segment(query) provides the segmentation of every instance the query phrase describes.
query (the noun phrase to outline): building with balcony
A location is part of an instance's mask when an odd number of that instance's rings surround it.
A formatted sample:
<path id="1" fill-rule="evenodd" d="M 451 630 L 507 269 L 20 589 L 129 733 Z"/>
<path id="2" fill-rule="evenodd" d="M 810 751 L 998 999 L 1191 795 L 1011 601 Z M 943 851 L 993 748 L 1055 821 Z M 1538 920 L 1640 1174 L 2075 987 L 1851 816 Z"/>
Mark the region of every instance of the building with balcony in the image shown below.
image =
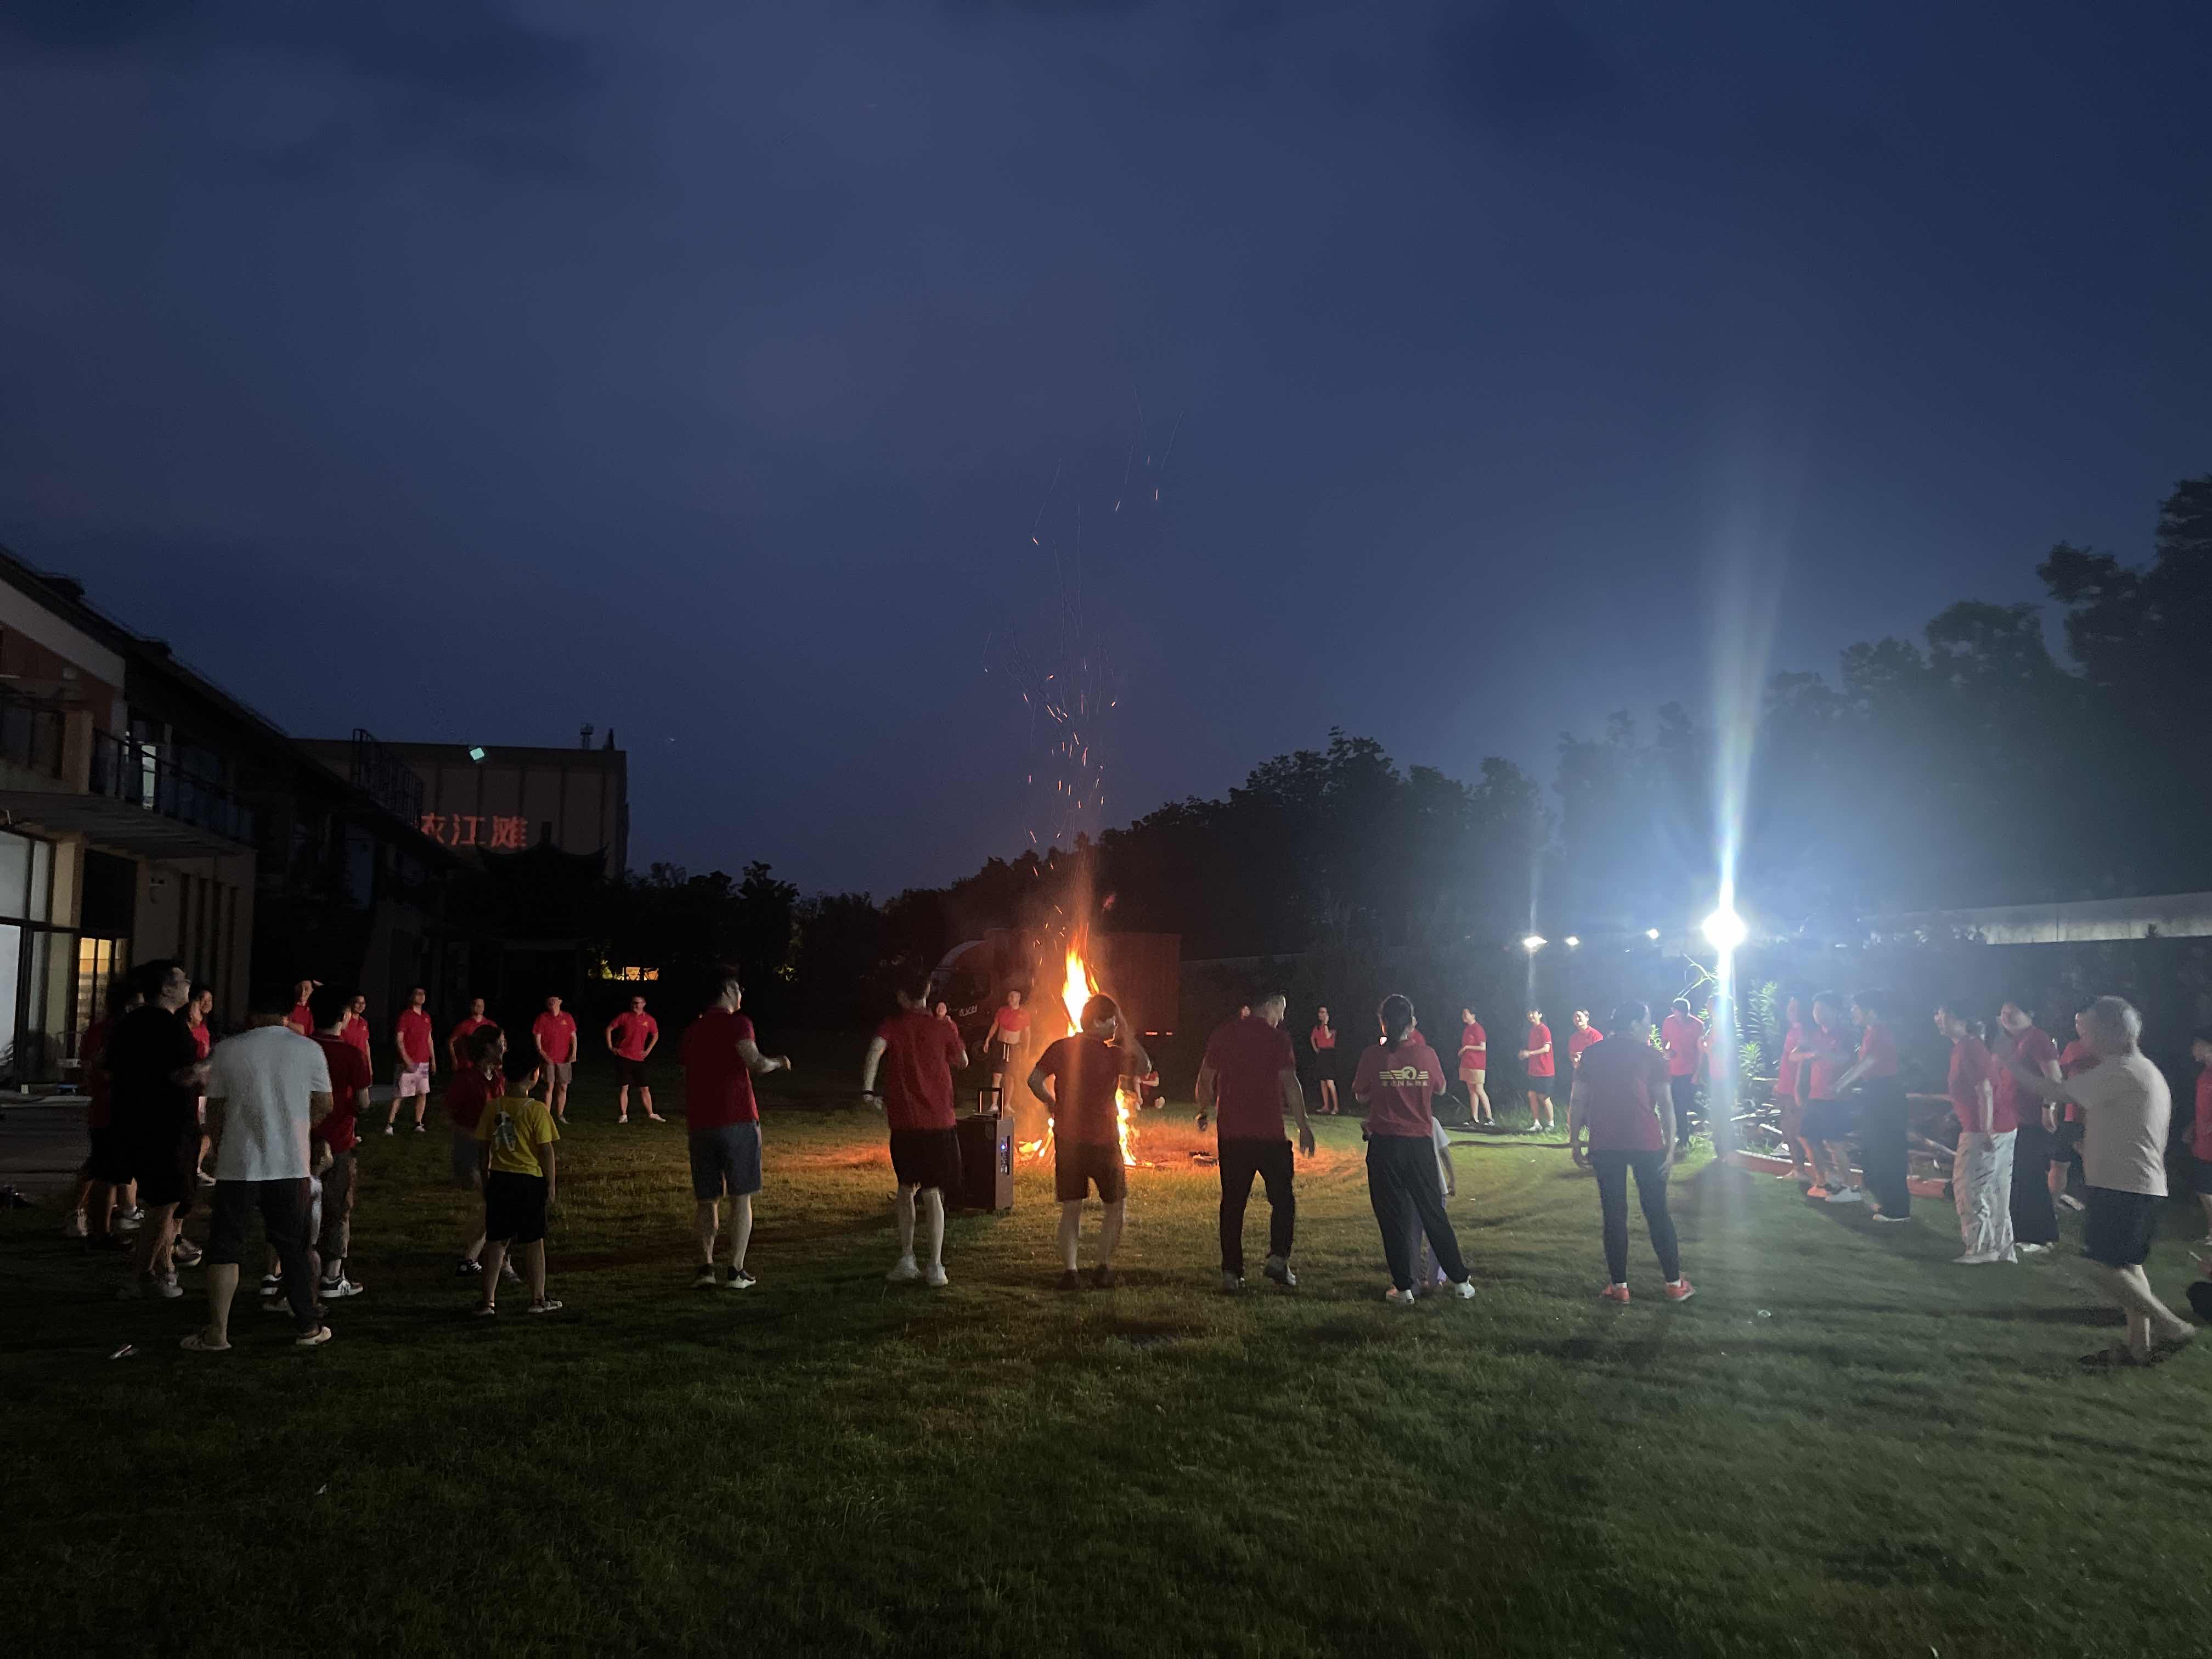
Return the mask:
<path id="1" fill-rule="evenodd" d="M 173 955 L 216 990 L 218 1019 L 238 1018 L 256 972 L 357 986 L 369 994 L 371 1018 L 383 1027 L 413 983 L 426 983 L 443 1002 L 442 967 L 453 957 L 444 921 L 447 884 L 461 866 L 454 854 L 406 817 L 324 765 L 270 722 L 179 661 L 165 641 L 139 634 L 94 606 L 74 579 L 37 570 L 0 549 L 0 1081 L 35 1082 L 70 1076 L 83 1027 L 100 1012 L 112 975 L 133 962 Z"/>

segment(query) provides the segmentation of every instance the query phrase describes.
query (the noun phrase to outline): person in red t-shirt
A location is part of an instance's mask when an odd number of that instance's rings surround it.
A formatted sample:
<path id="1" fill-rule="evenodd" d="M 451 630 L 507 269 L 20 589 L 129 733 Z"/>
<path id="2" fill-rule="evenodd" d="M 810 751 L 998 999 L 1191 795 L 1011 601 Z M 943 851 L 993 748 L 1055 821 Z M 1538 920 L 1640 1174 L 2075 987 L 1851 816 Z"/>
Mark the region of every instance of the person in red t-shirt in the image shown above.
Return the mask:
<path id="1" fill-rule="evenodd" d="M 131 1172 L 128 1148 L 112 1127 L 111 1082 L 104 1059 L 105 1042 L 114 1019 L 140 1006 L 143 996 L 124 975 L 115 977 L 106 1001 L 107 1013 L 92 1019 L 79 1039 L 80 1078 L 88 1102 L 88 1153 L 77 1176 L 75 1214 L 64 1236 L 86 1238 L 88 1249 L 116 1252 L 127 1248 L 115 1228 L 128 1210 Z"/>
<path id="2" fill-rule="evenodd" d="M 2208 1231 L 2203 1245 L 2212 1248 L 2212 1028 L 2195 1032 L 2190 1054 L 2201 1068 L 2195 1083 L 2191 1129 L 2191 1187 L 2205 1212 Z"/>
<path id="3" fill-rule="evenodd" d="M 1567 1043 L 1568 1051 L 1571 1057 L 1571 1070 L 1578 1070 L 1584 1051 L 1592 1046 L 1604 1040 L 1604 1033 L 1591 1024 L 1589 1011 L 1586 1009 L 1576 1009 L 1572 1015 L 1572 1024 Z"/>
<path id="4" fill-rule="evenodd" d="M 760 1053 L 750 1018 L 741 1012 L 744 988 L 735 968 L 720 969 L 717 999 L 686 1029 L 682 1042 L 689 1159 L 696 1205 L 700 1259 L 693 1283 L 701 1289 L 716 1286 L 714 1260 L 720 1199 L 730 1198 L 732 1252 L 726 1286 L 736 1290 L 750 1289 L 757 1281 L 744 1267 L 753 1221 L 752 1200 L 762 1186 L 762 1137 L 753 1077 L 792 1068 L 788 1056 L 766 1057 Z M 634 1012 L 642 1014 L 643 998 L 634 998 Z"/>
<path id="5" fill-rule="evenodd" d="M 1468 1091 L 1470 1121 L 1477 1127 L 1495 1127 L 1494 1110 L 1486 1090 L 1486 1030 L 1470 1008 L 1462 1008 L 1462 1030 L 1457 1060 L 1458 1075 Z"/>
<path id="6" fill-rule="evenodd" d="M 483 1186 L 488 1145 L 477 1138 L 487 1107 L 504 1093 L 503 1066 L 508 1046 L 503 1030 L 489 1022 L 471 1033 L 464 1048 L 464 1063 L 446 1087 L 445 1102 L 451 1131 L 450 1170 L 454 1186 L 479 1194 Z M 465 1245 L 457 1272 L 464 1277 L 479 1273 L 486 1242 L 483 1207 L 472 1206 L 471 1239 Z M 511 1258 L 502 1258 L 502 1279 L 520 1282 Z"/>
<path id="7" fill-rule="evenodd" d="M 1555 1127 L 1552 1093 L 1555 1068 L 1553 1034 L 1542 1020 L 1540 1009 L 1529 1009 L 1523 1047 L 1518 1054 L 1526 1073 L 1526 1097 L 1530 1116 L 1528 1132 L 1549 1131 Z"/>
<path id="8" fill-rule="evenodd" d="M 1952 1184 L 1965 1252 L 1954 1260 L 1960 1265 L 1979 1265 L 2017 1261 L 2008 1196 L 2017 1141 L 2017 1122 L 2006 1092 L 1996 1082 L 1996 1064 L 1959 1004 L 1945 1003 L 1934 1016 L 1938 1031 L 1952 1043 L 1947 1091 L 1960 1130 L 1953 1166 Z"/>
<path id="9" fill-rule="evenodd" d="M 666 1121 L 654 1111 L 647 1062 L 660 1036 L 656 1020 L 646 1012 L 647 1003 L 643 995 L 632 995 L 629 1009 L 617 1015 L 606 1026 L 603 1036 L 611 1052 L 615 1055 L 617 1082 L 618 1123 L 628 1123 L 629 1092 L 633 1085 L 637 1088 L 641 1109 L 651 1121 Z M 565 1115 L 556 1114 L 556 1121 L 565 1123 Z"/>
<path id="10" fill-rule="evenodd" d="M 342 1030 L 343 1036 L 366 1058 L 371 1059 L 373 1071 L 372 1041 L 368 1016 L 368 1000 L 365 994 L 356 994 L 349 1001 L 347 1017 Z"/>
<path id="11" fill-rule="evenodd" d="M 1864 1197 L 1875 1202 L 1876 1220 L 1899 1224 L 1909 1218 L 1911 1202 L 1907 1160 L 1909 1109 L 1901 1080 L 1899 1051 L 1889 1021 L 1891 999 L 1886 991 L 1869 989 L 1853 994 L 1851 1013 L 1863 1030 L 1856 1059 L 1837 1082 L 1838 1091 L 1860 1089 L 1860 1140 Z"/>
<path id="12" fill-rule="evenodd" d="M 1310 1158 L 1316 1148 L 1289 1036 L 1280 1029 L 1288 1004 L 1283 993 L 1262 995 L 1251 1016 L 1224 1023 L 1210 1036 L 1197 1077 L 1198 1126 L 1203 1131 L 1211 1115 L 1218 1119 L 1217 1147 L 1221 1187 L 1219 1224 L 1223 1289 L 1231 1292 L 1243 1288 L 1243 1223 L 1255 1175 L 1264 1182 L 1270 1208 L 1270 1243 L 1263 1274 L 1288 1290 L 1298 1283 L 1289 1261 L 1294 1240 L 1295 1206 L 1291 1144 L 1282 1131 L 1286 1111 L 1297 1120 L 1299 1152 Z"/>
<path id="13" fill-rule="evenodd" d="M 1116 1282 L 1110 1262 L 1126 1215 L 1127 1174 L 1119 1143 L 1118 1097 L 1122 1079 L 1139 1077 L 1153 1069 L 1149 1055 L 1125 1024 L 1117 1005 L 1109 996 L 1094 995 L 1083 1006 L 1079 1030 L 1048 1045 L 1032 1068 L 1027 1085 L 1048 1107 L 1054 1131 L 1055 1194 L 1061 1206 L 1058 1237 L 1063 1268 L 1058 1287 L 1064 1291 L 1079 1290 L 1079 1255 L 1081 1213 L 1086 1197 L 1094 1184 L 1103 1207 L 1098 1262 L 1091 1279 L 1097 1288 L 1111 1288 Z"/>
<path id="14" fill-rule="evenodd" d="M 1330 1022 L 1330 1012 L 1326 1006 L 1316 1007 L 1315 1023 L 1309 1031 L 1307 1042 L 1316 1086 L 1318 1113 L 1334 1116 L 1340 1113 L 1336 1073 L 1337 1032 Z"/>
<path id="15" fill-rule="evenodd" d="M 420 985 L 411 988 L 408 1006 L 395 1020 L 394 1037 L 398 1057 L 394 1093 L 385 1134 L 392 1133 L 401 1110 L 409 1099 L 414 1099 L 415 1130 L 424 1133 L 423 1120 L 436 1067 L 434 1028 L 426 1008 L 427 989 Z"/>
<path id="16" fill-rule="evenodd" d="M 540 1060 L 547 1091 L 546 1103 L 557 1121 L 565 1122 L 565 1109 L 573 1079 L 574 1064 L 578 1045 L 578 1026 L 574 1016 L 563 1011 L 562 997 L 550 994 L 545 1000 L 544 1010 L 532 1022 L 532 1039 Z"/>
<path id="17" fill-rule="evenodd" d="M 1998 1035 L 1993 1058 L 1993 1076 L 1997 1114 L 2017 1123 L 2014 1158 L 2007 1178 L 2012 1233 L 2020 1254 L 2033 1255 L 2051 1253 L 2059 1238 L 2057 1216 L 2047 1176 L 2057 1127 L 2057 1107 L 2033 1099 L 2019 1087 L 2009 1064 L 2014 1058 L 2033 1073 L 2054 1082 L 2062 1080 L 2057 1043 L 2038 1026 L 2025 1003 L 2017 999 L 2004 1001 L 1998 1016 Z"/>
<path id="18" fill-rule="evenodd" d="M 350 998 L 329 988 L 319 988 L 310 1000 L 317 1026 L 313 1038 L 323 1050 L 331 1080 L 332 1107 L 314 1127 L 312 1139 L 318 1147 L 313 1164 L 319 1167 L 325 1153 L 330 1161 L 321 1170 L 322 1190 L 321 1225 L 315 1246 L 321 1262 L 319 1295 L 325 1300 L 361 1295 L 363 1287 L 346 1276 L 343 1267 L 349 1250 L 350 1220 L 355 1207 L 358 1109 L 366 1103 L 374 1077 L 368 1059 L 344 1036 Z"/>
<path id="19" fill-rule="evenodd" d="M 1852 1046 L 1844 1000 L 1837 992 L 1821 991 L 1812 1000 L 1813 1021 L 1801 1037 L 1802 1081 L 1808 1098 L 1802 1127 L 1812 1158 L 1815 1183 L 1806 1191 L 1808 1198 L 1832 1202 L 1855 1203 L 1866 1201 L 1851 1181 L 1850 1143 L 1856 1127 L 1854 1106 L 1843 1091 L 1840 1081 L 1851 1065 Z"/>
<path id="20" fill-rule="evenodd" d="M 311 1001 L 313 992 L 321 982 L 303 978 L 295 984 L 294 994 L 295 1006 L 283 1023 L 288 1028 L 304 1036 L 312 1036 L 315 1029 Z"/>
<path id="21" fill-rule="evenodd" d="M 982 1046 L 989 1068 L 989 1091 L 1004 1109 L 1003 1088 L 1005 1077 L 1016 1069 L 1017 1058 L 1025 1042 L 1032 1017 L 1024 1005 L 1024 994 L 1018 990 L 1008 990 L 1002 1006 L 995 1011 Z"/>
<path id="22" fill-rule="evenodd" d="M 1366 1107 L 1367 1170 L 1370 1202 L 1380 1229 L 1391 1280 L 1386 1299 L 1397 1308 L 1410 1308 L 1416 1299 L 1413 1261 L 1418 1237 L 1425 1235 L 1455 1296 L 1468 1300 L 1475 1293 L 1455 1232 L 1446 1213 L 1439 1176 L 1433 1099 L 1444 1087 L 1442 1064 L 1415 1027 L 1415 1012 L 1408 998 L 1395 994 L 1385 998 L 1376 1011 L 1382 1041 L 1362 1048 L 1353 1084 L 1354 1098 Z M 1545 1060 L 1549 1063 L 1549 1033 L 1544 1033 Z"/>
<path id="23" fill-rule="evenodd" d="M 1632 1172 L 1651 1244 L 1661 1267 L 1666 1299 L 1680 1303 L 1695 1292 L 1681 1270 L 1677 1235 L 1668 1206 L 1667 1187 L 1676 1145 L 1669 1060 L 1652 1042 L 1649 1007 L 1639 1002 L 1618 1006 L 1612 1016 L 1618 1038 L 1581 1057 L 1575 1072 L 1570 1102 L 1569 1143 L 1574 1164 L 1595 1171 L 1601 1199 L 1603 1246 L 1608 1275 L 1602 1297 L 1624 1304 L 1631 1299 L 1626 1279 L 1628 1245 L 1627 1185 Z"/>
<path id="24" fill-rule="evenodd" d="M 2049 1183 L 2055 1206 L 2079 1212 L 2085 1206 L 2069 1189 L 2072 1170 L 2079 1160 L 2083 1129 L 2079 1106 L 2069 1099 L 2062 1109 L 2053 1142 Z M 2058 1057 L 2062 1079 L 2068 1079 L 2096 1066 L 2100 1058 L 2088 1040 L 2087 1010 L 2078 1011 L 2074 1018 L 2075 1036 Z"/>
<path id="25" fill-rule="evenodd" d="M 1676 998 L 1660 1026 L 1660 1040 L 1668 1060 L 1671 1094 L 1674 1098 L 1677 1156 L 1687 1151 L 1692 1133 L 1697 1105 L 1697 1077 L 1704 1050 L 1706 1023 L 1694 1015 L 1688 998 Z"/>
<path id="26" fill-rule="evenodd" d="M 466 1016 L 451 1029 L 446 1040 L 448 1060 L 456 1072 L 465 1064 L 464 1043 L 474 1031 L 490 1022 L 486 1014 L 485 1000 L 480 997 L 471 1000 Z"/>
<path id="27" fill-rule="evenodd" d="M 1802 1078 L 1805 1068 L 1802 1049 L 1807 1015 L 1802 999 L 1792 994 L 1785 1004 L 1785 1028 L 1771 1099 L 1778 1110 L 1779 1132 L 1792 1166 L 1776 1178 L 1797 1181 L 1802 1187 L 1811 1185 L 1814 1174 L 1803 1139 L 1805 1102 Z"/>
<path id="28" fill-rule="evenodd" d="M 895 1211 L 900 1254 L 886 1278 L 896 1283 L 923 1279 L 933 1288 L 948 1283 L 942 1262 L 945 1189 L 960 1185 L 962 1169 L 955 1112 L 954 1073 L 965 1069 L 969 1059 L 955 1024 L 928 1009 L 927 971 L 896 990 L 899 1011 L 884 1021 L 869 1043 L 863 1062 L 861 1093 L 885 1112 L 890 1132 L 890 1152 L 898 1188 Z M 928 1260 L 926 1268 L 917 1264 L 915 1245 L 918 1200 L 927 1227 Z M 875 1091 L 879 1071 L 884 1085 L 881 1097 Z"/>
<path id="29" fill-rule="evenodd" d="M 213 989 L 202 982 L 194 982 L 185 1012 L 187 1027 L 194 1042 L 198 1060 L 202 1066 L 207 1062 L 213 1046 L 213 1035 L 209 1021 L 214 1001 Z M 204 1168 L 213 1144 L 205 1129 L 205 1097 L 202 1093 L 196 1101 L 196 1116 L 201 1126 L 194 1173 L 200 1187 L 213 1187 L 216 1179 Z M 180 1237 L 175 1248 L 185 1248 L 188 1243 Z M 191 1265 L 192 1257 L 182 1258 L 183 1265 Z"/>

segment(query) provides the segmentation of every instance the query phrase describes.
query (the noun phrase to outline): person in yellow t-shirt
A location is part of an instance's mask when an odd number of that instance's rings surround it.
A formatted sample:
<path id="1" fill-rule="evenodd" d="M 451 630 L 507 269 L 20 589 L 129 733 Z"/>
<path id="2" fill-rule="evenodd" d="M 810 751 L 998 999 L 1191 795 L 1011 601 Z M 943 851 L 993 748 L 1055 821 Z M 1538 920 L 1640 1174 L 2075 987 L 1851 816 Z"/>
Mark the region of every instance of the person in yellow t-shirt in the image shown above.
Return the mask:
<path id="1" fill-rule="evenodd" d="M 484 1149 L 485 1239 L 479 1316 L 493 1316 L 501 1265 L 511 1249 L 524 1260 L 524 1277 L 532 1297 L 528 1310 L 532 1315 L 556 1312 L 563 1304 L 547 1297 L 545 1250 L 548 1212 L 556 1195 L 557 1131 L 546 1103 L 530 1096 L 539 1075 L 539 1061 L 534 1052 L 519 1047 L 509 1048 L 502 1062 L 504 1093 L 487 1103 L 475 1135 Z"/>

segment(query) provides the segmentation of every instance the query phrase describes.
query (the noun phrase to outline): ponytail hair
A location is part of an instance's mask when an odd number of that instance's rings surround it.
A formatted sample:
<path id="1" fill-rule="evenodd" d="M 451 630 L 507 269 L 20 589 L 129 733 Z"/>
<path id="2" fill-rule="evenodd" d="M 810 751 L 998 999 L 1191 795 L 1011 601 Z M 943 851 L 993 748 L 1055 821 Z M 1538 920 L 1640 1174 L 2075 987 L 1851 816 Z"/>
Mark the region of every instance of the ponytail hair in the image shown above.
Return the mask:
<path id="1" fill-rule="evenodd" d="M 1378 1010 L 1378 1017 L 1384 1033 L 1383 1045 L 1394 1047 L 1404 1042 L 1412 1031 L 1415 1017 L 1413 1006 L 1409 999 L 1401 994 L 1393 994 L 1382 1000 Z"/>

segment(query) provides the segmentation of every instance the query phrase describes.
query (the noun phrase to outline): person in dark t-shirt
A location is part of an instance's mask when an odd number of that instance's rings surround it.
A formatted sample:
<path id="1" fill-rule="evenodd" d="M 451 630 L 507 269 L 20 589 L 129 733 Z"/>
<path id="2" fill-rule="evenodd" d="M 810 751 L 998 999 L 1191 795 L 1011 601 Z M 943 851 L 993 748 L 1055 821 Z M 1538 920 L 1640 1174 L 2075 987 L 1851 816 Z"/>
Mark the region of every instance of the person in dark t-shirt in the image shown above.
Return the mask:
<path id="1" fill-rule="evenodd" d="M 1030 1089 L 1047 1103 L 1054 1121 L 1055 1192 L 1062 1207 L 1058 1234 L 1064 1271 L 1058 1284 L 1062 1290 L 1079 1289 L 1079 1238 L 1083 1204 L 1094 1183 L 1104 1209 L 1094 1285 L 1109 1289 L 1115 1282 L 1110 1262 L 1126 1215 L 1127 1176 L 1119 1137 L 1118 1097 L 1121 1078 L 1141 1076 L 1152 1069 L 1150 1059 L 1133 1034 L 1125 1030 L 1118 1006 L 1109 996 L 1093 996 L 1082 1008 L 1081 1029 L 1048 1047 L 1027 1079 Z"/>
<path id="2" fill-rule="evenodd" d="M 196 1183 L 199 1133 L 198 1107 L 202 1073 L 198 1049 L 182 1012 L 191 994 L 190 975 L 180 963 L 165 959 L 143 963 L 131 976 L 145 1002 L 117 1019 L 106 1039 L 102 1060 L 109 1081 L 112 1126 L 137 1182 L 145 1217 L 138 1242 L 134 1277 L 125 1295 L 180 1296 L 171 1255 L 177 1221 L 189 1208 Z"/>

